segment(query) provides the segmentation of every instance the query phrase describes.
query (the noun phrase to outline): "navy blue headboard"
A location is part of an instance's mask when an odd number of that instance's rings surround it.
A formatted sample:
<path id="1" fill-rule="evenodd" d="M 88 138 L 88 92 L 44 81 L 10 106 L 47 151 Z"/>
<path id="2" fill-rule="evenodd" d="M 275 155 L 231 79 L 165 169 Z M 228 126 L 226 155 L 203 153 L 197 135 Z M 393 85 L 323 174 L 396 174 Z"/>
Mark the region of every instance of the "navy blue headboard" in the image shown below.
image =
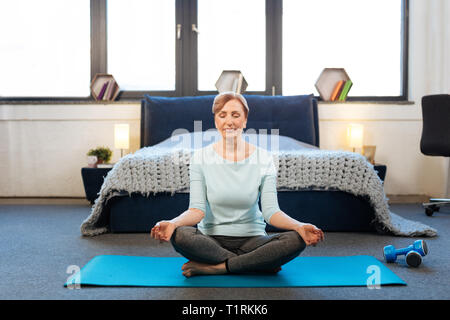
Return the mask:
<path id="1" fill-rule="evenodd" d="M 287 136 L 306 143 L 319 147 L 319 136 L 317 100 L 311 95 L 284 96 L 243 95 L 247 100 L 250 109 L 246 130 L 254 128 L 258 134 L 260 129 L 266 129 L 269 135 L 271 129 L 279 129 L 279 135 Z M 205 131 L 214 127 L 214 116 L 211 110 L 213 101 L 215 96 L 175 97 L 160 97 L 145 95 L 141 105 L 141 147 L 152 146 L 170 137 L 175 129 L 184 129 L 194 133 L 194 121 L 201 121 L 201 130 Z"/>

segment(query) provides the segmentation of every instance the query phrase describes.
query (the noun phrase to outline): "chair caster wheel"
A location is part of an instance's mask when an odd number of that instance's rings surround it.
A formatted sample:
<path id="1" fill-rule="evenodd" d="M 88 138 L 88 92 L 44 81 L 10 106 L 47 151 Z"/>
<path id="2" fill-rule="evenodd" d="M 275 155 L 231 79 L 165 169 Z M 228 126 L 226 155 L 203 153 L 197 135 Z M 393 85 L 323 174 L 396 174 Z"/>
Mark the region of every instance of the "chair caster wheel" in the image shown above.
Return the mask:
<path id="1" fill-rule="evenodd" d="M 439 211 L 439 206 L 433 205 L 430 206 L 425 208 L 425 212 L 427 216 L 432 216 L 435 211 Z"/>

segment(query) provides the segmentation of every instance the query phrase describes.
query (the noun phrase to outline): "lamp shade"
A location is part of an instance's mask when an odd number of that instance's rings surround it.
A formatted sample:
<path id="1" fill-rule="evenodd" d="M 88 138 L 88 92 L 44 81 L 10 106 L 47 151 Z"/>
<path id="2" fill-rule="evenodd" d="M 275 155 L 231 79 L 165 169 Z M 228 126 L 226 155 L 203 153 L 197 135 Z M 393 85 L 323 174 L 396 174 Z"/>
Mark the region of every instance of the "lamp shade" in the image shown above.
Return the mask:
<path id="1" fill-rule="evenodd" d="M 129 149 L 129 124 L 115 124 L 114 134 L 115 148 L 120 149 Z"/>
<path id="2" fill-rule="evenodd" d="M 362 148 L 363 144 L 363 125 L 359 124 L 350 124 L 347 129 L 347 139 L 349 147 L 354 148 Z"/>

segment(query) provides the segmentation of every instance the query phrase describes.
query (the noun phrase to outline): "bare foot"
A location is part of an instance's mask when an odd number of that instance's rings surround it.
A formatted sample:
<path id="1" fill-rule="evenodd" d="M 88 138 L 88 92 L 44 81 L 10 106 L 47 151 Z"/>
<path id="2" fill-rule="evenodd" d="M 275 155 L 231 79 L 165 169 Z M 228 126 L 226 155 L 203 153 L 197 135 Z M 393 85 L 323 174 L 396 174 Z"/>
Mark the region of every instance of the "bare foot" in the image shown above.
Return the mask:
<path id="1" fill-rule="evenodd" d="M 269 273 L 273 273 L 274 274 L 279 272 L 283 269 L 280 267 L 270 270 L 266 271 Z"/>
<path id="2" fill-rule="evenodd" d="M 225 268 L 225 263 L 221 263 L 216 265 L 206 264 L 193 261 L 189 261 L 183 265 L 182 268 L 183 271 L 182 274 L 187 277 L 204 274 L 203 275 L 223 274 L 227 273 L 226 266 Z"/>

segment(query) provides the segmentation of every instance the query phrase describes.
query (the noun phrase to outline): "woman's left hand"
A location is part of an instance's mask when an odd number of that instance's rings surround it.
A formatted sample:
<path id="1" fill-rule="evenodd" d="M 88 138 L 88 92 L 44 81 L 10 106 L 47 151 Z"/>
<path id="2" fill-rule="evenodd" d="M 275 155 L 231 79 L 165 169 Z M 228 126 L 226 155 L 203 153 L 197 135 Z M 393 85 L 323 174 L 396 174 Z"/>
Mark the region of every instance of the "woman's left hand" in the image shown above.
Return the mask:
<path id="1" fill-rule="evenodd" d="M 311 224 L 309 224 L 305 223 L 300 226 L 296 230 L 300 235 L 307 245 L 315 245 L 319 242 L 324 240 L 324 235 L 322 231 L 322 230 Z"/>

